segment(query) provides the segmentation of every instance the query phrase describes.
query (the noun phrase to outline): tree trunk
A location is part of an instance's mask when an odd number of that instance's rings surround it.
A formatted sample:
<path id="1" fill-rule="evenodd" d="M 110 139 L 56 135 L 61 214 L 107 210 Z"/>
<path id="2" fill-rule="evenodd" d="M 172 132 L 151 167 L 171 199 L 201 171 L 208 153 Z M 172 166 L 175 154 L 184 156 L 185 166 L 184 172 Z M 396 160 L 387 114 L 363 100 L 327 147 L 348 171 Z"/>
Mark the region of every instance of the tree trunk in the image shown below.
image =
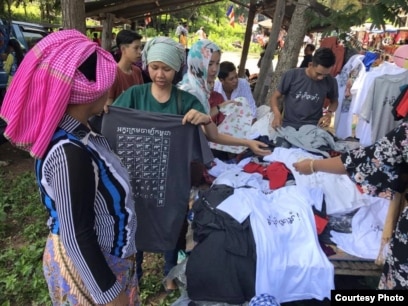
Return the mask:
<path id="1" fill-rule="evenodd" d="M 102 23 L 103 28 L 102 29 L 102 40 L 101 44 L 102 48 L 103 48 L 108 51 L 111 51 L 112 37 L 112 31 L 115 15 L 110 13 L 106 13 Z"/>
<path id="2" fill-rule="evenodd" d="M 304 37 L 307 31 L 307 25 L 308 21 L 306 15 L 306 11 L 311 5 L 311 0 L 298 0 L 294 12 L 292 16 L 290 25 L 287 34 L 284 45 L 284 47 L 281 52 L 279 58 L 275 72 L 273 73 L 267 101 L 269 101 L 270 97 L 275 90 L 278 86 L 280 80 L 283 73 L 289 69 L 296 67 L 298 60 L 300 50 L 303 43 Z"/>
<path id="3" fill-rule="evenodd" d="M 255 16 L 255 6 L 256 0 L 251 0 L 249 8 L 248 19 L 245 35 L 244 42 L 241 55 L 240 63 L 238 71 L 238 76 L 242 78 L 245 74 L 245 64 L 247 59 L 249 47 L 251 40 L 252 32 L 253 20 Z"/>
<path id="4" fill-rule="evenodd" d="M 81 32 L 86 36 L 85 9 L 85 2 L 82 0 L 61 0 L 62 20 L 63 29 L 75 29 Z"/>
<path id="5" fill-rule="evenodd" d="M 254 91 L 253 95 L 258 107 L 259 106 L 267 103 L 266 98 L 269 89 L 269 85 L 271 81 L 271 76 L 273 72 L 272 60 L 274 56 L 281 27 L 285 12 L 285 0 L 277 0 L 274 14 L 272 22 L 273 22 L 268 44 L 264 54 L 262 63 Z"/>

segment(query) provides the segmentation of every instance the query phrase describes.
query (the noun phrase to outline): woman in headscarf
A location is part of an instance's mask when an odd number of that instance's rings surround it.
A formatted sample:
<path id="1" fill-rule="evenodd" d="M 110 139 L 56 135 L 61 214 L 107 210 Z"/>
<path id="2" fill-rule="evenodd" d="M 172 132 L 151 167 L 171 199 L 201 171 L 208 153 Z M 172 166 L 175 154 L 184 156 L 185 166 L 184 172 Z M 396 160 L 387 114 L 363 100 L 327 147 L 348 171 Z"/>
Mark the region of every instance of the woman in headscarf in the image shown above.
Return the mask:
<path id="1" fill-rule="evenodd" d="M 213 122 L 203 103 L 195 95 L 184 90 L 177 89 L 172 83 L 175 76 L 176 72 L 180 70 L 185 58 L 185 50 L 183 46 L 172 39 L 167 37 L 157 37 L 147 42 L 144 48 L 142 55 L 143 66 L 147 68 L 153 83 L 133 86 L 120 95 L 113 105 L 114 106 L 126 107 L 144 111 L 174 114 L 178 114 L 183 116 L 182 123 L 188 122 L 195 125 L 201 125 L 208 140 L 215 142 L 222 142 L 226 144 L 251 146 L 254 149 L 265 145 L 252 140 L 242 139 L 238 139 L 225 135 L 219 134 L 217 127 Z M 208 74 L 215 78 L 218 69 L 219 59 L 212 59 L 212 52 L 209 51 L 203 54 L 208 62 L 202 71 L 206 79 L 209 65 L 214 66 Z M 177 250 L 165 252 L 165 263 L 164 274 L 166 275 L 169 271 L 177 262 Z M 141 265 L 143 258 L 142 252 L 138 252 L 137 257 L 139 278 L 142 274 Z M 265 150 L 260 150 L 270 153 L 269 150 Z M 207 86 L 204 81 L 202 86 Z M 193 57 L 196 52 L 189 56 Z M 197 70 L 197 75 L 201 72 Z"/>
<path id="2" fill-rule="evenodd" d="M 204 109 L 199 100 L 193 95 L 185 91 L 178 89 L 172 82 L 177 72 L 181 69 L 182 65 L 185 60 L 185 50 L 183 46 L 172 39 L 167 37 L 157 37 L 148 41 L 143 49 L 142 56 L 143 69 L 147 68 L 152 82 L 141 85 L 137 85 L 130 88 L 121 94 L 114 102 L 113 106 L 125 107 L 144 111 L 171 114 L 183 115 L 182 123 L 184 124 L 188 122 L 194 125 L 201 125 L 208 138 L 215 140 L 218 134 L 217 129 L 210 116 L 205 113 Z M 164 257 L 165 257 L 164 276 L 177 264 L 177 258 L 178 250 L 165 252 Z M 139 279 L 142 275 L 142 271 L 143 253 L 139 250 L 137 254 L 137 272 Z"/>
<path id="3" fill-rule="evenodd" d="M 167 37 L 157 37 L 148 41 L 144 47 L 142 54 L 143 70 L 147 67 L 152 82 L 131 87 L 115 100 L 113 105 L 123 107 L 127 107 L 139 110 L 173 114 L 179 114 L 184 116 L 183 123 L 188 122 L 196 125 L 201 124 L 205 125 L 205 131 L 210 138 L 214 138 L 217 133 L 217 129 L 211 123 L 211 117 L 206 114 L 201 104 L 193 95 L 186 92 L 178 90 L 172 83 L 175 74 L 180 70 L 185 58 L 185 50 L 183 46 L 172 39 Z M 182 102 L 181 109 L 178 109 L 177 96 L 180 92 Z"/>
<path id="4" fill-rule="evenodd" d="M 192 45 L 187 58 L 187 72 L 179 84 L 179 88 L 192 94 L 200 101 L 206 113 L 211 115 L 214 122 L 219 123 L 224 119 L 221 113 L 222 109 L 229 104 L 233 104 L 238 107 L 242 106 L 239 102 L 231 101 L 223 101 L 213 90 L 213 85 L 218 74 L 220 65 L 221 51 L 219 47 L 208 39 L 204 39 L 198 41 Z M 261 142 L 244 138 L 239 138 L 228 135 L 219 132 L 215 140 L 208 139 L 214 143 L 221 145 L 246 147 L 252 150 L 256 155 L 265 156 L 271 153 L 265 144 Z M 235 129 L 233 125 L 229 125 L 229 130 L 234 131 Z M 242 123 L 237 129 L 243 130 Z M 249 128 L 253 118 L 249 118 Z"/>
<path id="5" fill-rule="evenodd" d="M 135 245 L 136 217 L 127 172 L 109 146 L 105 138 L 91 130 L 87 122 L 90 117 L 101 112 L 107 97 L 107 93 L 115 78 L 116 64 L 111 55 L 76 30 L 63 30 L 46 36 L 28 52 L 14 77 L 6 94 L 0 114 L 7 123 L 5 135 L 11 143 L 29 152 L 35 159 L 35 172 L 42 200 L 49 214 L 48 226 L 50 230 L 43 257 L 44 273 L 53 305 L 138 305 L 137 277 L 134 271 L 136 249 Z"/>

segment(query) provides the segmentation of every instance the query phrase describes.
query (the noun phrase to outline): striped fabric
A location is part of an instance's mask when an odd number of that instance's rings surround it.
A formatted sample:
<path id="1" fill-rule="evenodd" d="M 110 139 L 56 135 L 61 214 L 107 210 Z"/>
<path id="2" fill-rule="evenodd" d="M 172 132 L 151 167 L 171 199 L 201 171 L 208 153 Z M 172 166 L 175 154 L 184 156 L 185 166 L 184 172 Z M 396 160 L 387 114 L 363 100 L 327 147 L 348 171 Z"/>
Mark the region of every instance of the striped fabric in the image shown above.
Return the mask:
<path id="1" fill-rule="evenodd" d="M 40 189 L 42 201 L 49 213 L 49 219 L 48 223 L 51 233 L 58 236 L 62 246 L 83 283 L 85 288 L 96 303 L 104 304 L 112 300 L 123 289 L 114 272 L 107 262 L 104 253 L 119 259 L 125 259 L 136 254 L 135 240 L 136 224 L 136 218 L 127 170 L 121 164 L 116 155 L 111 151 L 105 138 L 92 132 L 86 126 L 65 114 L 60 124 L 43 159 L 37 159 L 35 165 L 36 178 Z"/>
<path id="2" fill-rule="evenodd" d="M 48 35 L 39 42 L 27 53 L 19 67 L 7 91 L 1 108 L 0 115 L 8 124 L 4 134 L 12 144 L 30 152 L 33 157 L 42 157 L 58 124 L 66 110 L 68 104 L 90 103 L 95 101 L 106 93 L 113 83 L 116 71 L 116 64 L 110 53 L 97 46 L 84 35 L 75 30 L 63 30 Z M 97 52 L 96 82 L 87 80 L 77 69 L 93 52 Z"/>

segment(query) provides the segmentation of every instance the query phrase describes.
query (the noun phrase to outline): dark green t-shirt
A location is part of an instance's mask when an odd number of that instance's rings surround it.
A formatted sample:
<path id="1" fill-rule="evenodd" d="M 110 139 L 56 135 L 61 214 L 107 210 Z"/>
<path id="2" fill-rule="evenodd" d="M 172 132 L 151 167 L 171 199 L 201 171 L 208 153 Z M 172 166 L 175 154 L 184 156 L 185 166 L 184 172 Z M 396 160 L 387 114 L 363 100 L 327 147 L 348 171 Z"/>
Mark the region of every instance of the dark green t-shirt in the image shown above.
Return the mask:
<path id="1" fill-rule="evenodd" d="M 114 101 L 113 105 L 116 106 L 130 108 L 138 110 L 153 112 L 184 115 L 190 110 L 194 109 L 203 113 L 206 113 L 201 103 L 194 95 L 179 89 L 173 85 L 171 95 L 168 101 L 163 103 L 158 102 L 153 96 L 151 92 L 151 83 L 141 85 L 136 85 L 131 87 L 124 92 Z"/>

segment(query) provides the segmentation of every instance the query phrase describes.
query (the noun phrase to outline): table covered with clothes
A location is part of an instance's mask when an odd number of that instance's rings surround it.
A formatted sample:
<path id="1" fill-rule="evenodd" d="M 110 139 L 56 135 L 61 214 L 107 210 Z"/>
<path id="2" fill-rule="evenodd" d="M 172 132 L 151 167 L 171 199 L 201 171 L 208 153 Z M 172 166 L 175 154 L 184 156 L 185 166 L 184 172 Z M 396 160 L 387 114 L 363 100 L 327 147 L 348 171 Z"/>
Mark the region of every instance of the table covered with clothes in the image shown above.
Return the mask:
<path id="1" fill-rule="evenodd" d="M 184 270 L 179 267 L 173 275 L 176 279 L 182 275 L 185 281 L 180 299 L 201 302 L 196 305 L 246 305 L 253 297 L 265 294 L 273 296 L 278 303 L 312 299 L 321 300 L 330 299 L 330 291 L 334 289 L 335 268 L 329 256 L 341 260 L 335 253 L 340 250 L 350 258 L 373 264 L 380 252 L 382 233 L 390 201 L 386 199 L 368 195 L 346 175 L 315 173 L 309 176 L 301 175 L 291 165 L 300 159 L 311 158 L 325 158 L 358 147 L 359 143 L 339 140 L 328 132 L 315 126 L 305 126 L 298 130 L 288 128 L 280 130 L 269 144 L 273 150 L 271 155 L 262 158 L 246 154 L 238 163 L 227 163 L 215 158 L 215 166 L 208 171 L 214 179 L 210 187 L 199 192 L 191 213 L 193 217 L 192 226 L 195 245 L 183 265 Z M 318 216 L 326 220 L 323 230 L 317 227 Z M 372 269 L 372 273 L 380 274 L 380 269 Z"/>

